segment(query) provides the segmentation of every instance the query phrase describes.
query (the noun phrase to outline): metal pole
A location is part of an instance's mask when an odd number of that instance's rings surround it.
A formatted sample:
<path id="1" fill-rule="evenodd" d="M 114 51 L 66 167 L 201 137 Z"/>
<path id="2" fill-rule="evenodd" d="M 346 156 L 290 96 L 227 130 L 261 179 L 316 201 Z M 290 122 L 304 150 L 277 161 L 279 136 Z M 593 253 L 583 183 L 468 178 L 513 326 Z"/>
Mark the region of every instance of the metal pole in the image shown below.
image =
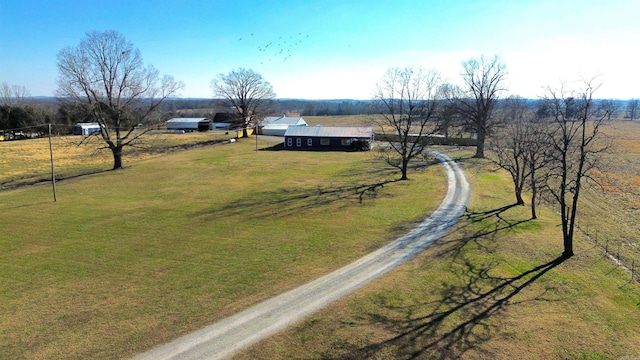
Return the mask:
<path id="1" fill-rule="evenodd" d="M 54 164 L 51 137 L 51 128 L 52 126 L 50 122 L 48 125 L 49 134 L 48 134 L 50 153 L 51 173 L 52 183 L 54 202 L 57 202 L 56 187 L 55 179 Z"/>

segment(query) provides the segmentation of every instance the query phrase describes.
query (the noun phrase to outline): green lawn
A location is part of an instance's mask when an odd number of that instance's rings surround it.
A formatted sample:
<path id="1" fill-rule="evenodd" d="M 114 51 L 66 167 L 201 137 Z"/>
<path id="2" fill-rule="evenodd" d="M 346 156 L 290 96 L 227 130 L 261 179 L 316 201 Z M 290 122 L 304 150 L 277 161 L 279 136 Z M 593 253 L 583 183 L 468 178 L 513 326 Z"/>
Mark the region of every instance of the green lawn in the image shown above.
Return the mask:
<path id="1" fill-rule="evenodd" d="M 126 161 L 127 169 L 58 181 L 58 202 L 54 203 L 47 183 L 0 192 L 0 359 L 102 359 L 125 358 L 203 326 L 333 270 L 394 239 L 435 208 L 442 199 L 446 184 L 441 166 L 425 166 L 412 171 L 408 182 L 388 182 L 384 187 L 362 193 L 367 185 L 398 178 L 370 153 L 256 151 L 253 139 Z M 238 358 L 256 359 L 361 358 L 385 359 L 478 358 L 505 359 L 633 359 L 640 356 L 640 286 L 603 254 L 600 248 L 577 234 L 574 257 L 559 264 L 554 261 L 562 251 L 557 213 L 541 206 L 538 220 L 530 220 L 528 207 L 509 207 L 514 201 L 510 182 L 505 173 L 489 172 L 481 161 L 468 159 L 472 152 L 462 150 L 448 153 L 459 159 L 471 182 L 472 198 L 466 215 L 451 233 L 414 259 L 356 293 L 329 306 L 298 325 L 240 354 Z M 582 214 L 586 221 L 593 214 L 604 219 L 608 213 Z M 599 202 L 589 197 L 587 210 Z M 332 119 L 338 124 L 351 119 Z"/>
<path id="2" fill-rule="evenodd" d="M 196 329 L 271 296 L 315 278 L 353 260 L 395 238 L 439 204 L 446 185 L 440 166 L 423 167 L 413 172 L 411 181 L 387 183 L 383 188 L 361 193 L 364 185 L 396 179 L 372 153 L 256 151 L 254 140 L 248 139 L 237 143 L 223 144 L 160 156 L 131 164 L 127 169 L 59 181 L 57 185 L 58 202 L 53 203 L 49 184 L 34 185 L 0 193 L 0 300 L 0 359 L 73 359 L 126 357 Z"/>
<path id="3" fill-rule="evenodd" d="M 469 178 L 473 194 L 467 213 L 453 231 L 413 260 L 352 295 L 320 311 L 298 325 L 239 354 L 238 359 L 628 359 L 638 359 L 640 351 L 640 285 L 611 261 L 591 242 L 578 235 L 576 239 L 576 256 L 559 264 L 555 261 L 562 251 L 562 240 L 556 213 L 543 207 L 537 220 L 531 221 L 528 207 L 509 207 L 514 201 L 510 182 L 504 173 L 488 173 L 482 162 L 468 159 L 460 161 Z"/>

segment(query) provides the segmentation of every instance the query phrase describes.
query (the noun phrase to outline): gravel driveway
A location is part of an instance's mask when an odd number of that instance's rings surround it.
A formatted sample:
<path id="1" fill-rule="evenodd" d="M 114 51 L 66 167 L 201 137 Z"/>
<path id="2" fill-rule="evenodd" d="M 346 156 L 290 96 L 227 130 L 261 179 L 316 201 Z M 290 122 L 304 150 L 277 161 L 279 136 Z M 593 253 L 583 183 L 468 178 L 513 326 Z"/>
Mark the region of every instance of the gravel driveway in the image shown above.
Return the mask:
<path id="1" fill-rule="evenodd" d="M 448 190 L 444 199 L 436 211 L 408 234 L 346 266 L 309 283 L 258 304 L 235 315 L 137 356 L 135 360 L 182 359 L 220 359 L 225 358 L 301 320 L 330 303 L 353 292 L 413 257 L 443 235 L 455 223 L 464 212 L 470 196 L 470 188 L 462 170 L 446 155 L 435 152 L 431 152 L 445 167 L 448 180 Z"/>

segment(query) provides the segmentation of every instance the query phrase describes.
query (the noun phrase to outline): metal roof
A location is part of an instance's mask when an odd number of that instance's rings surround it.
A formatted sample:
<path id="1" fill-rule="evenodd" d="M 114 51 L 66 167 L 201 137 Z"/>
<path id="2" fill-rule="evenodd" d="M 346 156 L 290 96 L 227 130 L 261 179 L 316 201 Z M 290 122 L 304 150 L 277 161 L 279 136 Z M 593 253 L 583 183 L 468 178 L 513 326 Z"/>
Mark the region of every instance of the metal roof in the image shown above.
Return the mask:
<path id="1" fill-rule="evenodd" d="M 284 136 L 296 136 L 338 138 L 373 138 L 373 127 L 341 126 L 290 126 L 287 130 Z"/>
<path id="2" fill-rule="evenodd" d="M 202 121 L 211 121 L 210 119 L 206 118 L 173 118 L 169 120 L 168 119 L 167 123 L 198 123 Z"/>
<path id="3" fill-rule="evenodd" d="M 263 121 L 263 125 L 267 126 L 272 125 L 299 125 L 306 124 L 306 123 L 302 117 L 288 117 L 284 115 L 277 117 L 273 116 L 269 117 L 265 117 Z"/>

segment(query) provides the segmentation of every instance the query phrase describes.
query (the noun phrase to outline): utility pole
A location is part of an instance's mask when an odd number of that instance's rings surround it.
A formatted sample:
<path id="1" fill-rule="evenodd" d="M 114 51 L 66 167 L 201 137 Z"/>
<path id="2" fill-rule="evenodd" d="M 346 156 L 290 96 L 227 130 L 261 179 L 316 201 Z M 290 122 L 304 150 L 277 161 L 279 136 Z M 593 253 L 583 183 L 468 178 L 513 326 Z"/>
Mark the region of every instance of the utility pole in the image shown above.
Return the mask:
<path id="1" fill-rule="evenodd" d="M 52 180 L 52 184 L 54 201 L 55 203 L 57 201 L 56 188 L 55 178 L 54 165 L 51 137 L 51 131 L 52 125 L 50 122 L 48 125 L 48 136 L 50 152 L 51 175 Z"/>

